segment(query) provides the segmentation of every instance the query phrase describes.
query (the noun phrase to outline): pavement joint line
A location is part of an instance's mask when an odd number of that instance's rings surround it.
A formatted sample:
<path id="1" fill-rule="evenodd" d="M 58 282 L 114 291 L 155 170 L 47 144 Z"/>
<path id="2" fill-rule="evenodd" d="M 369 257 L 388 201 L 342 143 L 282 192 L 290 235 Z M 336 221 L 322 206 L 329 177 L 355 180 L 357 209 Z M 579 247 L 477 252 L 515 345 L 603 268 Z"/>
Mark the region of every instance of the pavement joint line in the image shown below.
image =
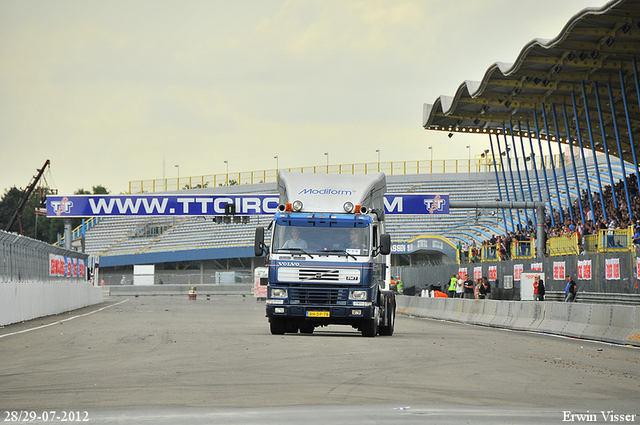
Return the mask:
<path id="1" fill-rule="evenodd" d="M 19 334 L 27 332 L 44 328 L 58 324 L 62 324 L 64 322 L 72 320 L 76 318 L 87 316 L 100 311 L 116 306 L 125 302 L 129 301 L 129 298 L 119 302 L 118 303 L 103 307 L 99 309 L 86 313 L 61 320 L 44 325 L 36 327 L 15 332 L 2 335 L 0 335 L 0 339 L 5 337 Z"/>

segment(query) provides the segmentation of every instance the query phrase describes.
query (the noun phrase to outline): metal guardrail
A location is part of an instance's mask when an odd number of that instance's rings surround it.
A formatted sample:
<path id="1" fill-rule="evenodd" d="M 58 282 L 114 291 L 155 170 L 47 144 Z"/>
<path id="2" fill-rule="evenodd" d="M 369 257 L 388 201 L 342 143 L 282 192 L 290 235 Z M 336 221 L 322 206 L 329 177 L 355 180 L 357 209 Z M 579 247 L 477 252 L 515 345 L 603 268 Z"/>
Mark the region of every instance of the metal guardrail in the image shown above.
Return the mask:
<path id="1" fill-rule="evenodd" d="M 431 160 L 359 163 L 285 168 L 243 172 L 214 174 L 197 176 L 142 180 L 134 180 L 129 182 L 129 194 L 146 193 L 214 187 L 276 182 L 279 169 L 293 172 L 319 174 L 368 174 L 383 172 L 389 175 L 399 175 L 416 174 L 489 172 L 500 171 L 508 166 L 499 156 L 494 163 L 487 155 L 479 154 L 473 158 L 449 160 Z M 562 155 L 544 156 L 544 167 L 540 161 L 533 163 L 521 158 L 517 160 L 523 170 L 532 169 L 534 165 L 539 169 L 550 168 L 552 163 L 557 167 L 561 166 Z M 515 158 L 510 166 L 514 166 Z"/>
<path id="2" fill-rule="evenodd" d="M 635 294 L 591 292 L 579 292 L 576 298 L 576 302 L 581 303 L 606 304 L 635 305 L 640 305 L 640 294 Z M 545 295 L 545 301 L 564 301 L 566 295 L 561 291 L 547 291 Z"/>
<path id="3" fill-rule="evenodd" d="M 0 231 L 0 283 L 33 281 L 44 282 L 51 280 L 51 261 L 50 254 L 81 259 L 85 260 L 88 256 L 84 254 L 50 245 L 40 241 L 16 234 Z"/>

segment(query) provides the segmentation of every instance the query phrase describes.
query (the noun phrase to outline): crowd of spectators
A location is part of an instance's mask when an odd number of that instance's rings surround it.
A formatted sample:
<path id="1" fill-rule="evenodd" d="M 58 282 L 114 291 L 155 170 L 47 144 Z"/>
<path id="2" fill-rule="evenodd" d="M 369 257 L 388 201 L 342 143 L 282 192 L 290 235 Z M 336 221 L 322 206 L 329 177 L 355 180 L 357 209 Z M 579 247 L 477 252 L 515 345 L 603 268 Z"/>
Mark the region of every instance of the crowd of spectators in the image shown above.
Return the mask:
<path id="1" fill-rule="evenodd" d="M 632 217 L 629 216 L 629 211 L 625 189 L 625 182 L 621 179 L 614 186 L 613 192 L 610 185 L 605 187 L 601 197 L 605 204 L 606 220 L 602 210 L 600 192 L 592 192 L 593 211 L 591 211 L 588 192 L 584 189 L 581 194 L 581 201 L 584 217 L 580 212 L 580 204 L 577 198 L 573 201 L 570 213 L 568 208 L 563 210 L 561 218 L 559 210 L 553 209 L 553 221 L 548 213 L 545 219 L 545 234 L 546 238 L 577 235 L 581 245 L 584 236 L 596 234 L 601 230 L 625 229 L 633 226 L 633 243 L 640 244 L 640 222 L 637 218 L 640 214 L 640 195 L 636 177 L 633 173 L 627 177 L 626 182 L 631 208 Z M 526 227 L 518 226 L 518 230 L 510 232 L 504 235 L 494 235 L 489 239 L 482 242 L 480 246 L 464 243 L 458 245 L 461 262 L 480 262 L 480 249 L 486 246 L 489 250 L 489 258 L 494 258 L 498 260 L 506 260 L 510 258 L 511 249 L 514 244 L 524 251 L 536 249 L 536 228 L 530 221 Z M 614 201 L 614 193 L 617 204 L 617 209 Z"/>

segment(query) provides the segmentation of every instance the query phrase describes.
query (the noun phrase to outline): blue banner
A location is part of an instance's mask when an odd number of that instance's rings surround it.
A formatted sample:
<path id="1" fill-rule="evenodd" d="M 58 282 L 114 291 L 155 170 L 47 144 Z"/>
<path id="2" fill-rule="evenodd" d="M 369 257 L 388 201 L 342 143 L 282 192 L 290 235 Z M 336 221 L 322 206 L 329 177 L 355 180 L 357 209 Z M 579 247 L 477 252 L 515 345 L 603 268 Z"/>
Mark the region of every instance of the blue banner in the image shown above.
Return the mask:
<path id="1" fill-rule="evenodd" d="M 229 204 L 234 206 L 236 215 L 271 215 L 276 213 L 279 202 L 278 195 L 183 195 L 75 195 L 71 196 L 48 196 L 47 201 L 47 217 L 142 216 L 214 216 L 229 213 Z M 385 213 L 410 215 L 421 214 L 449 214 L 449 194 L 385 194 Z"/>

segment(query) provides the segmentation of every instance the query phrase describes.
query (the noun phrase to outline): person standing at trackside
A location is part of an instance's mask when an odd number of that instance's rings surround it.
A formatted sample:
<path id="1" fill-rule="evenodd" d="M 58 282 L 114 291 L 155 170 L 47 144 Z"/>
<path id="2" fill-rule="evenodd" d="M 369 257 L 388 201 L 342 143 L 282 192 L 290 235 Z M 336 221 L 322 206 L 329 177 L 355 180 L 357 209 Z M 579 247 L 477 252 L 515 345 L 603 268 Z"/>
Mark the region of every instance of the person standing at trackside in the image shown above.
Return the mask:
<path id="1" fill-rule="evenodd" d="M 566 296 L 565 298 L 565 302 L 575 302 L 577 291 L 577 286 L 576 284 L 571 277 L 572 276 L 567 276 L 567 285 L 565 288 L 565 292 Z"/>
<path id="2" fill-rule="evenodd" d="M 486 297 L 486 291 L 487 289 L 485 285 L 485 281 L 484 278 L 481 277 L 479 280 L 478 291 L 478 299 L 485 299 Z"/>
<path id="3" fill-rule="evenodd" d="M 459 274 L 456 283 L 456 298 L 462 298 L 463 296 L 464 287 L 463 286 L 464 280 Z"/>
<path id="4" fill-rule="evenodd" d="M 533 288 L 534 301 L 540 301 L 539 296 L 539 280 L 540 280 L 539 276 L 535 276 L 533 284 Z"/>
<path id="5" fill-rule="evenodd" d="M 456 290 L 457 277 L 456 274 L 453 274 L 451 280 L 450 278 L 450 283 L 448 289 L 448 294 L 450 298 L 453 298 L 455 296 Z"/>
<path id="6" fill-rule="evenodd" d="M 126 284 L 126 280 L 124 275 L 123 274 L 121 281 L 120 280 L 120 285 L 124 285 Z"/>
<path id="7" fill-rule="evenodd" d="M 490 282 L 489 282 L 487 277 L 485 276 L 483 276 L 483 283 L 485 290 L 485 297 L 486 299 L 490 299 L 491 297 L 491 287 Z"/>
<path id="8" fill-rule="evenodd" d="M 545 292 L 546 292 L 545 288 L 544 281 L 541 277 L 538 276 L 538 300 L 540 301 L 544 301 Z"/>
<path id="9" fill-rule="evenodd" d="M 403 283 L 398 275 L 397 277 L 396 275 L 396 287 L 399 294 L 403 294 Z"/>
<path id="10" fill-rule="evenodd" d="M 474 285 L 472 280 L 468 275 L 466 279 L 464 282 L 464 298 L 467 299 L 473 299 L 474 297 Z"/>

